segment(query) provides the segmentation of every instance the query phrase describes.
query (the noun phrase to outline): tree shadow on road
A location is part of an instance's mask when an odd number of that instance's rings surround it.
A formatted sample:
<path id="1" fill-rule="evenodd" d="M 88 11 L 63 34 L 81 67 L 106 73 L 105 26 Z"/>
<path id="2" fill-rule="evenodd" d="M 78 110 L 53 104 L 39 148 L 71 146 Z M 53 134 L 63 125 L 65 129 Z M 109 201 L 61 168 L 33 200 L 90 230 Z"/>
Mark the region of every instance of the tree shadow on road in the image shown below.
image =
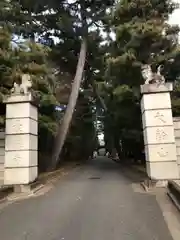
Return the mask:
<path id="1" fill-rule="evenodd" d="M 127 180 L 134 183 L 138 183 L 143 181 L 148 178 L 146 172 L 144 171 L 138 170 L 140 169 L 135 166 L 136 165 L 124 164 L 120 162 L 113 161 L 113 160 L 106 157 L 98 157 L 90 161 L 89 162 L 90 167 L 94 169 L 99 170 L 105 173 L 113 174 L 118 174 L 122 176 Z"/>

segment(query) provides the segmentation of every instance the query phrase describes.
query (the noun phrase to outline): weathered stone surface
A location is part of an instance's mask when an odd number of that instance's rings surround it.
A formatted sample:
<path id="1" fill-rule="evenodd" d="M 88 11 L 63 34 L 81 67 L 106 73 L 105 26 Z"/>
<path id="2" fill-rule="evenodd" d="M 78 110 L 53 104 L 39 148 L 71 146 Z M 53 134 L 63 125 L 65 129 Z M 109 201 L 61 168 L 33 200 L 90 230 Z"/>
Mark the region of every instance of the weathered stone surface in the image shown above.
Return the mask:
<path id="1" fill-rule="evenodd" d="M 29 134 L 22 134 L 18 135 L 7 135 L 6 137 L 6 141 L 5 150 L 8 151 L 26 150 L 37 150 L 38 148 L 38 140 L 37 136 Z"/>
<path id="2" fill-rule="evenodd" d="M 177 156 L 178 154 L 180 157 L 180 146 L 178 147 L 176 147 Z"/>
<path id="3" fill-rule="evenodd" d="M 177 179 L 180 177 L 179 170 L 177 162 L 177 157 L 175 141 L 175 137 L 173 120 L 172 115 L 170 93 L 168 92 L 172 91 L 172 84 L 166 83 L 168 84 L 157 86 L 157 84 L 141 86 L 141 92 L 143 95 L 141 101 L 141 107 L 143 127 L 144 141 L 145 147 L 147 171 L 150 178 L 158 181 L 159 180 Z"/>
<path id="4" fill-rule="evenodd" d="M 149 94 L 145 94 L 142 96 L 141 103 L 141 110 L 143 114 L 144 110 L 154 110 L 167 109 L 171 109 L 171 104 L 170 95 L 167 91 L 166 93 L 159 93 Z"/>
<path id="5" fill-rule="evenodd" d="M 30 118 L 36 120 L 38 119 L 38 116 L 37 107 L 27 102 L 21 102 L 23 103 L 19 103 L 13 104 L 14 103 L 7 104 L 6 111 L 6 119 L 23 118 Z"/>
<path id="6" fill-rule="evenodd" d="M 174 129 L 175 137 L 176 147 L 177 157 L 177 161 L 179 172 L 179 176 L 180 174 L 180 117 L 174 117 L 173 119 Z"/>
<path id="7" fill-rule="evenodd" d="M 3 164 L 4 166 L 5 159 L 5 155 L 0 155 L 0 164 Z"/>
<path id="8" fill-rule="evenodd" d="M 180 165 L 180 155 L 177 155 L 177 164 Z"/>
<path id="9" fill-rule="evenodd" d="M 180 138 L 180 129 L 174 129 L 175 138 Z"/>
<path id="10" fill-rule="evenodd" d="M 0 163 L 1 169 L 0 167 L 1 171 L 0 176 L 0 181 L 1 183 L 0 184 L 2 184 L 2 180 L 4 179 L 4 170 L 5 154 L 5 133 L 4 131 L 0 131 Z"/>
<path id="11" fill-rule="evenodd" d="M 168 181 L 168 192 L 167 190 L 168 195 L 171 199 L 172 201 L 179 211 L 180 211 L 180 182 L 179 180 L 175 180 L 173 181 Z M 179 235 L 178 233 L 177 237 Z"/>
<path id="12" fill-rule="evenodd" d="M 0 139 L 0 148 L 5 148 L 5 139 Z"/>
<path id="13" fill-rule="evenodd" d="M 11 185 L 18 184 L 27 184 L 33 182 L 37 177 L 38 170 L 37 167 L 30 167 L 25 168 L 7 168 L 5 169 L 4 178 L 4 182 L 6 185 L 13 184 Z"/>
<path id="14" fill-rule="evenodd" d="M 171 92 L 173 89 L 173 84 L 170 82 L 168 82 L 164 84 L 145 84 L 140 86 L 141 90 L 141 93 L 144 94 L 160 93 L 167 92 Z"/>
<path id="15" fill-rule="evenodd" d="M 0 163 L 3 164 L 4 164 L 4 160 L 5 150 L 5 132 L 4 131 L 0 131 Z"/>
<path id="16" fill-rule="evenodd" d="M 36 135 L 37 135 L 38 129 L 38 125 L 37 121 L 30 118 L 16 118 L 12 119 L 7 119 L 6 122 L 6 134 L 15 134 L 30 133 Z"/>
<path id="17" fill-rule="evenodd" d="M 180 129 L 180 117 L 173 117 L 174 130 L 175 129 Z"/>
<path id="18" fill-rule="evenodd" d="M 5 180 L 5 184 L 13 184 L 11 185 L 20 184 L 28 184 L 36 179 L 38 173 L 37 169 L 38 161 L 38 156 L 37 152 L 38 148 L 38 123 L 37 125 L 38 115 L 37 106 L 33 102 L 33 98 L 31 94 L 15 94 L 6 99 L 5 103 L 7 104 L 6 109 L 6 128 L 5 151 L 5 175 L 4 173 Z"/>
<path id="19" fill-rule="evenodd" d="M 3 185 L 4 183 L 4 164 L 2 163 L 0 163 L 0 185 Z"/>
<path id="20" fill-rule="evenodd" d="M 173 124 L 172 113 L 171 109 L 163 109 L 161 110 L 148 110 L 144 111 L 142 115 L 143 129 L 146 127 L 164 126 L 172 126 Z"/>
<path id="21" fill-rule="evenodd" d="M 171 143 L 169 144 L 163 144 L 147 145 L 145 146 L 146 160 L 149 162 L 163 162 L 173 160 L 171 161 L 176 161 L 177 158 L 176 153 L 176 148 L 175 144 L 171 144 Z"/>
<path id="22" fill-rule="evenodd" d="M 4 131 L 0 131 L 0 139 L 5 139 L 5 132 Z"/>
<path id="23" fill-rule="evenodd" d="M 22 95 L 28 96 L 26 95 L 31 95 L 32 83 L 31 78 L 29 74 L 23 74 L 21 77 L 21 83 L 17 83 L 16 81 L 14 82 L 13 87 L 11 90 L 11 96 L 15 96 L 13 95 L 17 96 Z"/>
<path id="24" fill-rule="evenodd" d="M 5 157 L 5 147 L 0 147 L 0 163 L 3 163 L 4 165 Z"/>
<path id="25" fill-rule="evenodd" d="M 28 167 L 37 166 L 38 164 L 38 156 L 37 151 L 28 150 L 26 151 L 10 151 L 6 152 L 5 167 L 7 168 L 11 168 Z"/>
<path id="26" fill-rule="evenodd" d="M 174 130 L 172 126 L 167 126 L 163 127 L 149 127 L 145 128 L 143 132 L 144 134 L 144 141 L 145 145 L 152 144 L 158 144 L 171 143 L 175 143 L 174 132 Z"/>
<path id="27" fill-rule="evenodd" d="M 0 156 L 4 156 L 5 154 L 5 147 L 0 147 Z"/>
<path id="28" fill-rule="evenodd" d="M 179 179 L 179 173 L 176 161 L 171 161 L 169 162 L 146 162 L 146 166 L 148 175 L 151 179 L 158 180 L 178 179 Z"/>
<path id="29" fill-rule="evenodd" d="M 176 146 L 179 147 L 180 147 L 180 138 L 176 138 Z"/>
<path id="30" fill-rule="evenodd" d="M 12 94 L 12 95 L 7 97 L 4 101 L 4 103 L 6 103 L 8 105 L 12 103 L 14 104 L 21 103 L 32 103 L 34 102 L 34 98 L 33 98 L 32 94 L 24 94 L 26 95 L 22 94 Z"/>

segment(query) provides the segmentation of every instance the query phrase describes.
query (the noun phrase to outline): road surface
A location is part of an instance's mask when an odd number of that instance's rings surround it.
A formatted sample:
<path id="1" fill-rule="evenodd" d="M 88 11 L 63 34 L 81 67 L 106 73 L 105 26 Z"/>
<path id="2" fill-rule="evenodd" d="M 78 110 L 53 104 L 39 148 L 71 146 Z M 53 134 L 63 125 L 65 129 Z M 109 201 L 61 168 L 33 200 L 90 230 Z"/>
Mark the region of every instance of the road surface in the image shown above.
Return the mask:
<path id="1" fill-rule="evenodd" d="M 3 240 L 172 240 L 161 211 L 155 196 L 141 192 L 135 191 L 132 186 L 131 180 L 126 177 L 118 164 L 104 158 L 100 158 L 96 160 L 93 160 L 87 164 L 74 170 L 68 175 L 62 178 L 51 191 L 42 196 L 13 203 L 2 209 L 0 213 L 0 239 Z"/>

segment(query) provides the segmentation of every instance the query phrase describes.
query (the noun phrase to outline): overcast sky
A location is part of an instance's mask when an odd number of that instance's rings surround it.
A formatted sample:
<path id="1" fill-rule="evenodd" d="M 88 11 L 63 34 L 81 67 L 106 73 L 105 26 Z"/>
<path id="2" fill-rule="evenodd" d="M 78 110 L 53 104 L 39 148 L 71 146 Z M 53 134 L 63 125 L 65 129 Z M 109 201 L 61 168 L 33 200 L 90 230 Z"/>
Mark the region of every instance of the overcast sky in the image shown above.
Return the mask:
<path id="1" fill-rule="evenodd" d="M 176 24 L 180 25 L 180 9 L 176 9 L 178 10 L 175 10 L 173 14 L 171 15 L 169 20 L 170 24 Z M 175 2 L 180 4 L 180 0 L 176 0 Z"/>

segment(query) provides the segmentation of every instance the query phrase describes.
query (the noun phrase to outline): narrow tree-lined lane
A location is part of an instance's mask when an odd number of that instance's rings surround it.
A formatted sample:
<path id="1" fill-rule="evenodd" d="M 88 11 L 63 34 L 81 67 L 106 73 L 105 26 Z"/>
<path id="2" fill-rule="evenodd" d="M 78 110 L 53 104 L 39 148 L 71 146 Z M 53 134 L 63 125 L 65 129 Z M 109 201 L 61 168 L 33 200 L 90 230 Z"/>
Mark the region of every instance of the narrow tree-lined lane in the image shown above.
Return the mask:
<path id="1" fill-rule="evenodd" d="M 135 192 L 132 187 L 131 182 L 125 177 L 118 164 L 104 158 L 99 159 L 93 160 L 88 164 L 76 169 L 59 181 L 55 188 L 47 193 L 46 195 L 14 203 L 1 210 L 0 217 L 0 239 L 5 240 L 75 240 L 144 240 L 172 240 L 155 196 L 143 193 Z"/>

